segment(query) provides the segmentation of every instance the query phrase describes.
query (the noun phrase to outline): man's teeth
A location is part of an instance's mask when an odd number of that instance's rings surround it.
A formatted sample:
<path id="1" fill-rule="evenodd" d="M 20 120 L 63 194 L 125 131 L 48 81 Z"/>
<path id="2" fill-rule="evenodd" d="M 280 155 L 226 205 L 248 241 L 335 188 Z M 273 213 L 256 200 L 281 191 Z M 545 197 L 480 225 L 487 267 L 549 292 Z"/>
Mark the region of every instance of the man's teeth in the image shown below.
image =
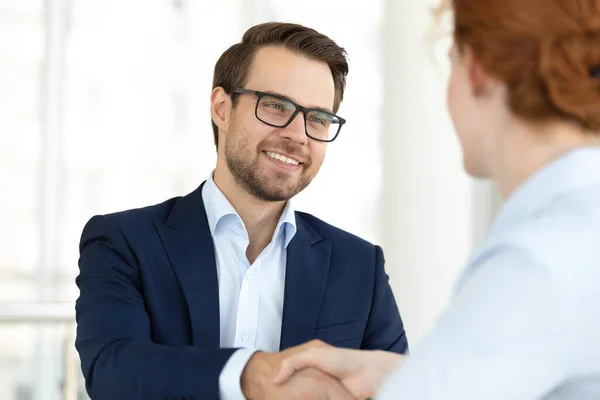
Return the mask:
<path id="1" fill-rule="evenodd" d="M 299 162 L 290 158 L 289 158 L 277 153 L 266 151 L 268 152 L 265 152 L 268 156 L 274 159 L 276 159 L 287 164 L 295 165 L 299 165 Z"/>

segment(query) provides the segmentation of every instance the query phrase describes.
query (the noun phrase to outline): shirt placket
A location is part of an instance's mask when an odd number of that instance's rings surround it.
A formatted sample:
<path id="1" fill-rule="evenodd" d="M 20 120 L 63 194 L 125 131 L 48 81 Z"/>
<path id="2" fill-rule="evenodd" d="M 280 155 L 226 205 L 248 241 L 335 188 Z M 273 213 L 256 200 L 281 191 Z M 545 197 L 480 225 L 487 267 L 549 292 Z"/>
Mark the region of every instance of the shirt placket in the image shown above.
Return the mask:
<path id="1" fill-rule="evenodd" d="M 260 280 L 262 257 L 259 257 L 252 266 L 249 267 L 243 277 L 239 297 L 238 310 L 236 322 L 236 332 L 235 336 L 234 347 L 249 348 L 255 348 L 258 330 L 258 323 L 260 300 Z"/>

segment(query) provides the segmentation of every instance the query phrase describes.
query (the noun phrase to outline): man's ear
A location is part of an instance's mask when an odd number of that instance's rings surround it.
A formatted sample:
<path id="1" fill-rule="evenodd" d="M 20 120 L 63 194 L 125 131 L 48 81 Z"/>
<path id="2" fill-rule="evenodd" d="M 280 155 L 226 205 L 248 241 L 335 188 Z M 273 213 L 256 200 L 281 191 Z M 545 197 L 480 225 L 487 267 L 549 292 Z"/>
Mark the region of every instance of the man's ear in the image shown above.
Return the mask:
<path id="1" fill-rule="evenodd" d="M 212 120 L 217 126 L 221 132 L 227 132 L 230 119 L 231 107 L 231 98 L 222 87 L 217 87 L 213 89 L 211 96 L 211 116 Z"/>

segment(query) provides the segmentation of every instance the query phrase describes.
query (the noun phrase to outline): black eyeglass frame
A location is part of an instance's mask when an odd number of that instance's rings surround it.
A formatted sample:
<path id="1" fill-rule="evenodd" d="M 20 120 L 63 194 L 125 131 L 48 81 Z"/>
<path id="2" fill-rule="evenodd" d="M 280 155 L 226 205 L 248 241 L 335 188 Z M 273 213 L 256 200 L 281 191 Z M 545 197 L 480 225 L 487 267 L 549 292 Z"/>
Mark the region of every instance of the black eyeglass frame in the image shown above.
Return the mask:
<path id="1" fill-rule="evenodd" d="M 267 125 L 278 128 L 285 128 L 293 121 L 299 112 L 303 112 L 304 120 L 305 134 L 312 139 L 317 141 L 329 143 L 334 141 L 338 136 L 342 127 L 346 122 L 346 120 L 334 114 L 324 110 L 316 108 L 310 108 L 304 107 L 298 104 L 286 97 L 270 93 L 247 89 L 239 87 L 232 92 L 235 94 L 252 94 L 257 96 L 257 99 L 255 109 L 255 116 L 258 120 Z M 258 116 L 258 107 L 262 98 L 266 96 L 273 97 L 290 103 L 294 105 L 296 109 L 295 110 L 288 121 L 283 125 L 277 125 L 265 121 Z M 331 139 L 321 139 L 310 135 L 307 130 L 307 123 L 306 119 L 308 114 L 311 111 L 315 111 L 329 114 L 338 119 L 339 120 L 338 129 Z"/>

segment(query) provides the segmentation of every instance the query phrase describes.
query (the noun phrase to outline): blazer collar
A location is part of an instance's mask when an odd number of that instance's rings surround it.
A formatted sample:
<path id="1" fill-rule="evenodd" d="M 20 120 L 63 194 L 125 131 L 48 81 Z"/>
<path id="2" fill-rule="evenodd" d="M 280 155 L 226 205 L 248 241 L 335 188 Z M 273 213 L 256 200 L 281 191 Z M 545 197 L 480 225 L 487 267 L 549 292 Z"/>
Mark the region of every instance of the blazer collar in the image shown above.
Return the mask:
<path id="1" fill-rule="evenodd" d="M 172 267 L 182 288 L 190 314 L 193 344 L 200 348 L 214 348 L 220 346 L 220 326 L 218 281 L 214 248 L 202 199 L 202 185 L 188 195 L 177 200 L 165 222 L 156 222 L 156 226 L 165 248 Z"/>
<path id="2" fill-rule="evenodd" d="M 298 230 L 288 247 L 284 295 L 284 303 L 282 319 L 282 328 L 280 346 L 281 350 L 304 343 L 314 338 L 314 332 L 326 288 L 331 256 L 331 242 L 322 238 L 320 234 L 312 228 L 300 212 L 296 214 Z"/>

